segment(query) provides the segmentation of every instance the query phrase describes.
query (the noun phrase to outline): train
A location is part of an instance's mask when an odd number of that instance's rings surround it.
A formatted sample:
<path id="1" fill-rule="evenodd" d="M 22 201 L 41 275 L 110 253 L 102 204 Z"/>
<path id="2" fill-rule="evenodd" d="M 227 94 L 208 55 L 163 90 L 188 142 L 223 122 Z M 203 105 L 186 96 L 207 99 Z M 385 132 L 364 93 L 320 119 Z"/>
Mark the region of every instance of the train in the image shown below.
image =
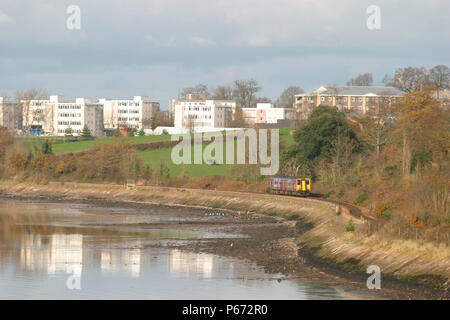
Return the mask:
<path id="1" fill-rule="evenodd" d="M 279 176 L 275 176 L 270 178 L 270 187 L 271 193 L 278 194 L 293 195 L 302 196 L 306 196 L 310 195 L 311 191 L 311 178 L 305 177 L 280 176 Z"/>

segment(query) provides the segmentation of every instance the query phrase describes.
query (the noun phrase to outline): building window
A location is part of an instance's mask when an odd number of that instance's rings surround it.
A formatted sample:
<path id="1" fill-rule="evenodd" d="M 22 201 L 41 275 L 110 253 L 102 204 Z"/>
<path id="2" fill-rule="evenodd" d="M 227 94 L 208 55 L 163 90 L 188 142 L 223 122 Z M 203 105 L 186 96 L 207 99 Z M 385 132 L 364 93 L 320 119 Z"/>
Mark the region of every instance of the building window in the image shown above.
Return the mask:
<path id="1" fill-rule="evenodd" d="M 328 97 L 328 101 L 331 102 L 332 101 L 332 97 Z"/>
<path id="2" fill-rule="evenodd" d="M 352 102 L 355 102 L 355 97 L 352 97 Z"/>
<path id="3" fill-rule="evenodd" d="M 321 101 L 325 101 L 325 98 L 323 97 L 321 97 Z"/>

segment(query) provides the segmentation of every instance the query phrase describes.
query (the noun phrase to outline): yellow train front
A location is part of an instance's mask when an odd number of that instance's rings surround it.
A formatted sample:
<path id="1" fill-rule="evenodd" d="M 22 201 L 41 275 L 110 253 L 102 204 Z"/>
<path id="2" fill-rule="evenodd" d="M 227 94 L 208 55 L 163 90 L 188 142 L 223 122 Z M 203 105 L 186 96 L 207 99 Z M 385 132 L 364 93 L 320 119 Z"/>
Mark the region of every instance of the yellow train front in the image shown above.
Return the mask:
<path id="1" fill-rule="evenodd" d="M 280 176 L 270 177 L 270 188 L 272 193 L 277 194 L 295 195 L 306 196 L 311 193 L 311 179 L 306 177 L 298 177 Z"/>

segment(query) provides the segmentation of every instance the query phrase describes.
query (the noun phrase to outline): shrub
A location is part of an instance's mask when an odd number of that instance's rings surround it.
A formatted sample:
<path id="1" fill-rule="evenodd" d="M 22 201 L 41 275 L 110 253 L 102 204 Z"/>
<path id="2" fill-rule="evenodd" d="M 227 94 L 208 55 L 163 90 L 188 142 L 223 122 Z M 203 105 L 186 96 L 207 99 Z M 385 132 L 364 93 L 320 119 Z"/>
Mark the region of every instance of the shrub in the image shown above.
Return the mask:
<path id="1" fill-rule="evenodd" d="M 380 203 L 382 204 L 377 204 L 375 207 L 375 215 L 379 217 L 388 218 L 390 218 L 392 211 L 392 207 L 390 203 Z"/>
<path id="2" fill-rule="evenodd" d="M 22 154 L 17 152 L 12 154 L 8 157 L 8 166 L 12 174 L 14 175 L 20 172 L 25 170 L 27 165 L 27 160 L 25 156 Z"/>
<path id="3" fill-rule="evenodd" d="M 346 232 L 351 232 L 355 231 L 355 227 L 352 219 L 351 218 L 346 226 L 345 225 Z"/>
<path id="4" fill-rule="evenodd" d="M 332 190 L 328 192 L 323 195 L 322 197 L 326 199 L 327 198 L 329 198 L 333 193 L 334 195 L 334 190 Z"/>
<path id="5" fill-rule="evenodd" d="M 357 205 L 363 205 L 368 199 L 368 194 L 367 192 L 363 192 L 363 193 L 359 195 L 357 199 L 356 200 L 355 199 L 353 203 Z"/>

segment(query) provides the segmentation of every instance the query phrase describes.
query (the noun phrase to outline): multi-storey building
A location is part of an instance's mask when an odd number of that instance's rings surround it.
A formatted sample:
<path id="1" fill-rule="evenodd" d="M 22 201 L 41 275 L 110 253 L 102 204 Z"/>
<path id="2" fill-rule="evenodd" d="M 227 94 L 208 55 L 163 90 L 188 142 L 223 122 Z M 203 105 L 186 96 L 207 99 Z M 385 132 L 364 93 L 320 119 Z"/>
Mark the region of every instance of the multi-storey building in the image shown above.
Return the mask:
<path id="1" fill-rule="evenodd" d="M 151 128 L 151 119 L 160 109 L 160 102 L 150 101 L 146 96 L 136 96 L 131 100 L 116 100 L 100 99 L 99 103 L 103 105 L 104 123 L 105 128 L 118 128 L 143 129 L 147 129 Z"/>
<path id="2" fill-rule="evenodd" d="M 173 119 L 175 115 L 175 105 L 178 104 L 179 101 L 188 100 L 197 100 L 201 101 L 206 100 L 206 95 L 202 93 L 187 93 L 185 99 L 170 99 L 169 102 L 169 117 L 171 117 Z"/>
<path id="3" fill-rule="evenodd" d="M 173 102 L 174 116 L 174 124 L 175 128 L 186 129 L 193 131 L 206 130 L 216 128 L 225 128 L 231 124 L 234 107 L 236 109 L 236 102 L 229 100 L 208 100 L 204 99 L 204 96 L 187 96 L 187 99 L 178 99 Z"/>
<path id="4" fill-rule="evenodd" d="M 46 100 L 39 100 L 21 101 L 23 116 L 23 128 L 26 130 L 40 130 L 45 134 L 57 136 L 63 136 L 68 128 L 72 129 L 72 134 L 76 136 L 80 135 L 84 126 L 87 125 L 90 131 L 92 136 L 100 137 L 104 135 L 103 118 L 103 109 L 101 104 L 97 103 L 93 103 L 89 100 L 84 98 L 78 98 L 73 102 L 62 101 L 61 97 L 55 95 Z"/>
<path id="5" fill-rule="evenodd" d="M 284 120 L 290 120 L 293 109 L 289 108 L 275 108 L 272 103 L 257 103 L 256 108 L 242 108 L 242 115 L 246 123 L 251 125 L 256 124 L 275 124 L 280 122 Z"/>
<path id="6" fill-rule="evenodd" d="M 12 102 L 7 101 L 4 97 L 0 97 L 0 126 L 4 127 L 13 132 L 21 129 L 22 121 L 22 117 L 19 104 Z"/>
<path id="7" fill-rule="evenodd" d="M 304 93 L 295 95 L 294 109 L 300 119 L 306 119 L 314 107 L 321 105 L 335 106 L 340 110 L 350 113 L 360 114 L 364 114 L 375 107 L 378 102 L 394 103 L 404 95 L 402 91 L 393 87 L 371 86 L 321 86 L 321 87 L 309 93 Z"/>

